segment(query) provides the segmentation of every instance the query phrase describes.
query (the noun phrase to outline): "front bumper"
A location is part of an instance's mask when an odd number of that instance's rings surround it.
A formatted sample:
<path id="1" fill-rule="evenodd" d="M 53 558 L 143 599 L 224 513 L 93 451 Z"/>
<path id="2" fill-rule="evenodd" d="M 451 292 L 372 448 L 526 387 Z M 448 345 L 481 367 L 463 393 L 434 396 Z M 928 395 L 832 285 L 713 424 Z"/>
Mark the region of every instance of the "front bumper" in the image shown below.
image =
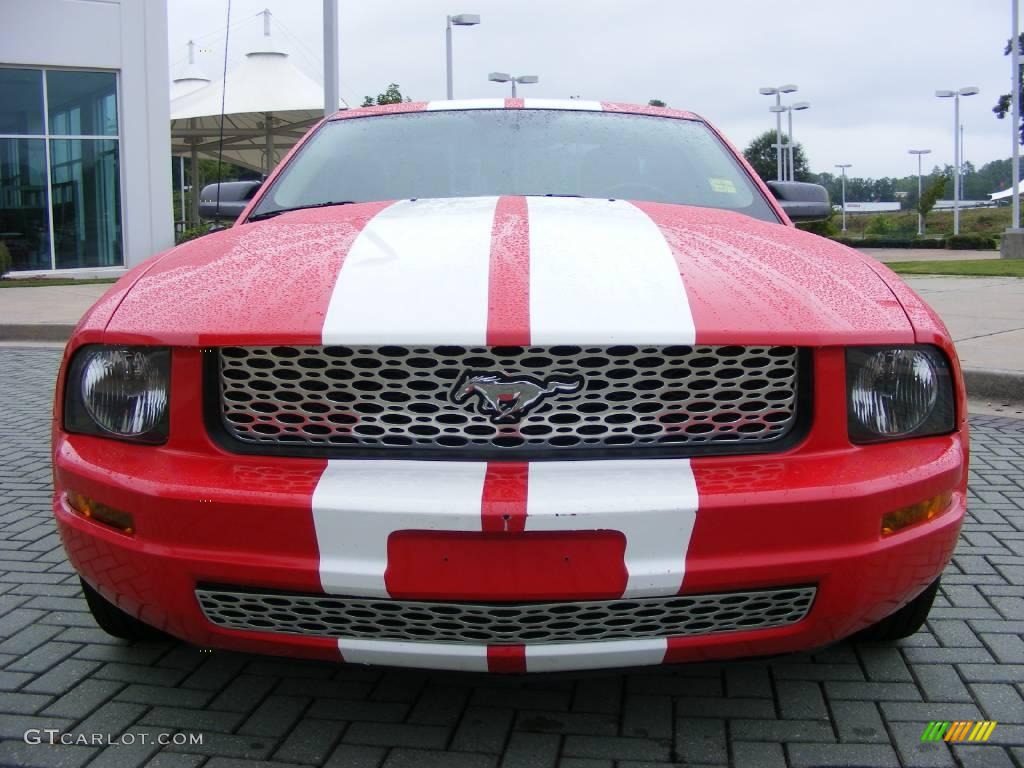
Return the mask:
<path id="1" fill-rule="evenodd" d="M 941 573 L 955 546 L 965 506 L 966 435 L 958 434 L 866 447 L 811 444 L 779 456 L 534 463 L 528 466 L 459 462 L 335 461 L 236 456 L 213 449 L 152 448 L 57 432 L 54 449 L 56 521 L 72 563 L 88 582 L 124 611 L 194 644 L 238 650 L 391 665 L 498 671 L 534 671 L 625 666 L 779 653 L 825 646 L 881 619 L 916 596 Z M 273 591 L 439 601 L 573 601 L 720 593 L 814 585 L 818 590 L 807 617 L 785 627 L 690 636 L 514 645 L 360 640 L 235 629 L 209 622 L 196 597 L 197 586 L 209 584 Z M 881 514 L 946 491 L 953 491 L 951 508 L 934 520 L 881 539 Z M 66 503 L 69 489 L 134 516 L 135 532 L 128 536 L 76 514 Z"/>

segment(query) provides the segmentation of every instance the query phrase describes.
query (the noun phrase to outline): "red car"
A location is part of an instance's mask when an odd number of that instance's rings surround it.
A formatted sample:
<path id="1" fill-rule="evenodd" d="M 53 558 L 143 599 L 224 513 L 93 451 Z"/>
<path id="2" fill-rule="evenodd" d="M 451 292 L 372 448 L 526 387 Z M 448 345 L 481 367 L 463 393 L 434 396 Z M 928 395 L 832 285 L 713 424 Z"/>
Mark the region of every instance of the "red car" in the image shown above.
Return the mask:
<path id="1" fill-rule="evenodd" d="M 741 157 L 705 120 L 684 111 L 595 102 L 498 99 L 394 105 L 341 112 L 315 126 L 247 203 L 234 226 L 157 255 L 125 276 L 83 318 L 67 347 L 57 387 L 53 436 L 54 514 L 97 623 L 116 636 L 139 637 L 158 630 L 203 646 L 376 664 L 512 672 L 631 666 L 806 650 L 861 632 L 878 640 L 905 637 L 923 624 L 964 517 L 968 444 L 963 382 L 950 336 L 934 312 L 890 271 L 863 254 L 793 227 L 792 220 L 827 215 L 827 195 L 816 185 L 761 182 Z"/>

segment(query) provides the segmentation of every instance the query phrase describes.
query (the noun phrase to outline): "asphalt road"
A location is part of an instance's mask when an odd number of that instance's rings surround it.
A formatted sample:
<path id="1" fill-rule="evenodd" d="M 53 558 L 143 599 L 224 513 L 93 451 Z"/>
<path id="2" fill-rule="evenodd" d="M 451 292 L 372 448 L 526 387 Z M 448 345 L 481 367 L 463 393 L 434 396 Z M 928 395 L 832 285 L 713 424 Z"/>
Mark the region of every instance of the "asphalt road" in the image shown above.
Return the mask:
<path id="1" fill-rule="evenodd" d="M 50 519 L 48 437 L 52 389 L 59 349 L 0 348 L 0 705 L 0 766 L 138 766 L 229 768 L 300 765 L 474 768 L 487 767 L 637 768 L 673 764 L 774 768 L 778 766 L 1024 766 L 1024 421 L 988 416 L 973 417 L 970 516 L 927 629 L 896 645 L 840 644 L 818 653 L 754 661 L 523 678 L 362 668 L 201 650 L 177 643 L 123 645 L 94 627 Z M 987 744 L 920 743 L 921 732 L 931 720 L 998 720 Z M 202 744 L 154 744 L 160 735 L 202 736 Z M 45 728 L 73 743 L 51 747 Z"/>

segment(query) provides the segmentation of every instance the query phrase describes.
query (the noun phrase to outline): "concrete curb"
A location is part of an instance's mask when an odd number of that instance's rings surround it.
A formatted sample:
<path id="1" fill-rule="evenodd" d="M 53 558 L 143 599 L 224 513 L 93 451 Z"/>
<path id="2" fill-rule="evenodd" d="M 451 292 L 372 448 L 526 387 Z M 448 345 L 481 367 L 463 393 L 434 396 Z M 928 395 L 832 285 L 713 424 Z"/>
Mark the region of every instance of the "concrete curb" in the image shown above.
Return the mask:
<path id="1" fill-rule="evenodd" d="M 1024 398 L 1024 373 L 994 369 L 964 369 L 963 373 L 968 394 L 970 397 L 1020 401 Z M 10 341 L 29 342 L 33 341 L 66 342 L 76 326 L 69 324 L 41 324 L 0 324 L 0 341 Z"/>
<path id="2" fill-rule="evenodd" d="M 0 324 L 0 341 L 31 341 L 66 342 L 70 337 L 76 325 L 70 324 L 37 323 L 39 324 Z"/>
<path id="3" fill-rule="evenodd" d="M 994 369 L 964 369 L 963 373 L 967 392 L 970 397 L 1017 401 L 1024 400 L 1024 373 Z"/>

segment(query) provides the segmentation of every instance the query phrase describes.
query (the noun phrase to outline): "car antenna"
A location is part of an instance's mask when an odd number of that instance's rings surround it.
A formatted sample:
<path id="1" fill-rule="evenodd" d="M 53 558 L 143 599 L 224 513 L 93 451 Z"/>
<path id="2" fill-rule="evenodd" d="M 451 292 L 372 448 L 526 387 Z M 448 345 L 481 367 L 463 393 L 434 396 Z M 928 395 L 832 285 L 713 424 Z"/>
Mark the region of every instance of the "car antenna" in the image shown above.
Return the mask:
<path id="1" fill-rule="evenodd" d="M 224 58 L 222 80 L 222 98 L 220 118 L 217 171 L 216 211 L 219 216 L 222 176 L 222 161 L 224 142 L 225 105 L 226 95 L 226 74 L 228 59 L 228 46 L 230 34 L 231 0 L 227 2 L 227 26 L 225 33 Z"/>

